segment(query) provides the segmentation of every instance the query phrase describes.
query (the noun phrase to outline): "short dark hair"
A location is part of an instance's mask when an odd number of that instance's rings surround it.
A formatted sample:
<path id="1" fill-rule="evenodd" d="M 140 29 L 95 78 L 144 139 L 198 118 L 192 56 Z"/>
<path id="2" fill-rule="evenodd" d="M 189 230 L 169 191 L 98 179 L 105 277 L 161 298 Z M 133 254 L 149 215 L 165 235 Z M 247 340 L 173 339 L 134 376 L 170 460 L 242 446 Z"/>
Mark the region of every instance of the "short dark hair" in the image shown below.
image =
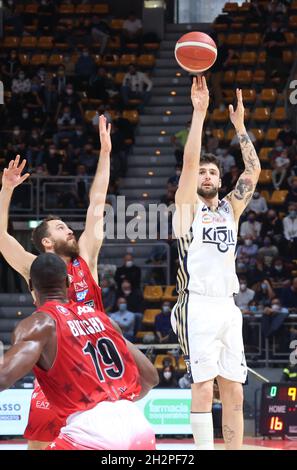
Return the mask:
<path id="1" fill-rule="evenodd" d="M 37 250 L 41 253 L 45 252 L 44 247 L 42 244 L 42 239 L 49 236 L 48 227 L 48 222 L 52 220 L 61 220 L 61 218 L 57 216 L 53 215 L 50 215 L 47 217 L 33 230 L 32 235 L 32 241 Z"/>
<path id="2" fill-rule="evenodd" d="M 211 153 L 205 153 L 201 156 L 200 161 L 200 165 L 209 164 L 211 163 L 217 166 L 220 176 L 221 174 L 221 167 L 219 159 L 213 154 Z"/>
<path id="3" fill-rule="evenodd" d="M 30 277 L 32 284 L 33 288 L 40 292 L 40 291 L 47 292 L 53 289 L 60 289 L 66 286 L 65 280 L 67 279 L 67 270 L 65 262 L 57 255 L 53 253 L 42 253 L 34 260 L 31 266 L 30 271 Z"/>

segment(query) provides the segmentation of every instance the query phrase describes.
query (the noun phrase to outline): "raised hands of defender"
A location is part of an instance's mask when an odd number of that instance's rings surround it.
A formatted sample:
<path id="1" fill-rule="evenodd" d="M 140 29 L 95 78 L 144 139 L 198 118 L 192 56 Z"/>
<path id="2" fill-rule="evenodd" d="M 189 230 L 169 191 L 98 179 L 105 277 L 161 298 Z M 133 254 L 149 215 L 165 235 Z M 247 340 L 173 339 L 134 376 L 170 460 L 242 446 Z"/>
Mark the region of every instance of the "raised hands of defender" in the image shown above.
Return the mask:
<path id="1" fill-rule="evenodd" d="M 24 182 L 30 175 L 28 172 L 23 175 L 22 176 L 22 172 L 26 164 L 25 158 L 20 164 L 20 155 L 17 155 L 15 159 L 10 161 L 8 168 L 4 168 L 2 179 L 2 187 L 12 190 Z"/>
<path id="2" fill-rule="evenodd" d="M 99 119 L 99 132 L 101 147 L 101 152 L 106 153 L 110 153 L 112 148 L 111 143 L 110 133 L 111 131 L 111 126 L 110 122 L 107 126 L 107 120 L 105 116 L 100 114 Z"/>
<path id="3" fill-rule="evenodd" d="M 233 124 L 236 130 L 240 130 L 240 129 L 244 128 L 244 108 L 242 96 L 242 90 L 237 88 L 236 90 L 237 102 L 237 106 L 235 112 L 233 106 L 234 105 L 229 105 L 229 113 L 231 121 Z"/>
<path id="4" fill-rule="evenodd" d="M 207 111 L 209 103 L 209 93 L 205 77 L 203 76 L 198 76 L 193 78 L 193 81 L 191 91 L 191 98 L 194 109 L 197 112 L 203 113 L 205 116 Z"/>

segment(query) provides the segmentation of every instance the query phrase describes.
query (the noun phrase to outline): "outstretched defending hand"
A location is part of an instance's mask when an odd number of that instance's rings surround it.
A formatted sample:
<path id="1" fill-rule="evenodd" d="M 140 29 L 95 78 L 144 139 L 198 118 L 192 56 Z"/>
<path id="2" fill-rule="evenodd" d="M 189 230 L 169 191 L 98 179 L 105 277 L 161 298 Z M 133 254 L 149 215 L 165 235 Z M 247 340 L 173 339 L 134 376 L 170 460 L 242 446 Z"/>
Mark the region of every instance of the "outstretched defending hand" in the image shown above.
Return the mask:
<path id="1" fill-rule="evenodd" d="M 198 76 L 193 78 L 193 81 L 191 91 L 191 98 L 194 109 L 197 112 L 203 113 L 205 116 L 207 111 L 209 103 L 209 93 L 205 77 L 203 76 Z"/>
<path id="2" fill-rule="evenodd" d="M 237 106 L 235 112 L 233 106 L 234 105 L 229 105 L 229 112 L 231 121 L 233 124 L 236 130 L 239 130 L 244 129 L 244 108 L 242 96 L 242 90 L 237 88 L 236 90 L 237 102 Z"/>
<path id="3" fill-rule="evenodd" d="M 24 182 L 30 175 L 29 173 L 25 173 L 22 177 L 21 174 L 26 164 L 26 160 L 25 159 L 19 164 L 20 159 L 20 155 L 17 155 L 15 159 L 10 161 L 8 168 L 4 168 L 2 179 L 2 186 L 3 188 L 12 190 Z"/>
<path id="4" fill-rule="evenodd" d="M 101 147 L 101 152 L 106 153 L 110 153 L 112 148 L 111 143 L 110 133 L 111 129 L 111 125 L 110 122 L 106 127 L 107 120 L 105 116 L 104 115 L 100 115 L 99 120 L 99 132 Z"/>

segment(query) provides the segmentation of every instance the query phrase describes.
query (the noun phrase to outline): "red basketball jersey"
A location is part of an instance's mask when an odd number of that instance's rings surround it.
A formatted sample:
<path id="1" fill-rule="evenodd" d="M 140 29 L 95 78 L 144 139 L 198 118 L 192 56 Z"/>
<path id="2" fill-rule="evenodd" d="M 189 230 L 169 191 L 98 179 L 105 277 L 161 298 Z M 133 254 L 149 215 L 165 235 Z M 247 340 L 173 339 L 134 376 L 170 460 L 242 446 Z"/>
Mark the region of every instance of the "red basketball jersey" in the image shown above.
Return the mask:
<path id="1" fill-rule="evenodd" d="M 52 367 L 49 371 L 44 371 L 37 366 L 33 369 L 37 379 L 50 403 L 56 410 L 59 417 L 63 419 L 75 412 L 84 411 L 93 407 L 101 401 L 113 401 L 121 399 L 133 400 L 139 394 L 141 389 L 138 371 L 136 364 L 126 345 L 124 338 L 114 329 L 105 313 L 86 305 L 79 305 L 71 301 L 67 304 L 60 304 L 54 301 L 46 302 L 38 311 L 46 312 L 56 321 L 57 354 Z"/>
<path id="2" fill-rule="evenodd" d="M 76 302 L 82 303 L 86 305 L 89 305 L 104 312 L 101 293 L 101 289 L 95 281 L 93 277 L 87 264 L 82 257 L 78 256 L 79 257 L 67 264 L 67 270 L 70 283 L 70 286 L 68 290 L 68 298 Z"/>

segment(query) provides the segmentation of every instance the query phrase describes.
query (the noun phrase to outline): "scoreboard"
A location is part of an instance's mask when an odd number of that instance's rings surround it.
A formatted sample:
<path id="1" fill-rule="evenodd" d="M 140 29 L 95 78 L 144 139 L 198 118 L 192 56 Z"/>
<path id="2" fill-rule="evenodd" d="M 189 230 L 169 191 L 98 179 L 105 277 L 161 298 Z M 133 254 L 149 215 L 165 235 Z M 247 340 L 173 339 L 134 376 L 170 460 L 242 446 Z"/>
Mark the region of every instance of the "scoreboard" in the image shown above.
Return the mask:
<path id="1" fill-rule="evenodd" d="M 260 414 L 259 431 L 261 435 L 272 436 L 281 436 L 285 435 L 297 436 L 297 382 L 293 383 L 269 383 L 263 384 L 262 389 Z"/>

